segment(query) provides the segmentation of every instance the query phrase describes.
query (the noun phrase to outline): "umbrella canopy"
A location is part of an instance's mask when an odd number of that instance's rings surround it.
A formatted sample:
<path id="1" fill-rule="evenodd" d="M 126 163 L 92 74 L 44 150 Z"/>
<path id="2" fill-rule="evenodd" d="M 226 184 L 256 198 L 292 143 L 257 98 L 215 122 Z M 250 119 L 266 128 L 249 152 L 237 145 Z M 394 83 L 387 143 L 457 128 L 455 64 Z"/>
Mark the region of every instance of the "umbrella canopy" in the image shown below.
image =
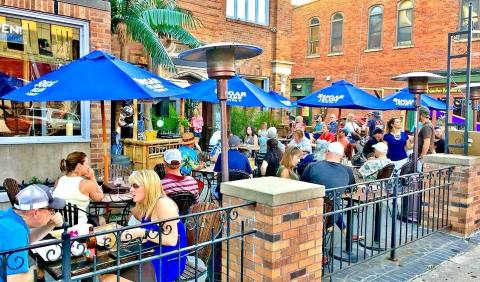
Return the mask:
<path id="1" fill-rule="evenodd" d="M 8 75 L 2 72 L 0 72 L 0 97 L 10 92 L 23 86 L 24 82 L 21 80 L 17 78 Z"/>
<path id="2" fill-rule="evenodd" d="M 72 101 L 105 100 L 148 99 L 166 97 L 187 93 L 187 91 L 164 79 L 154 74 L 119 59 L 108 53 L 98 50 L 88 54 L 83 57 L 37 79 L 24 86 L 5 95 L 3 99 L 19 101 Z"/>
<path id="3" fill-rule="evenodd" d="M 268 93 L 270 94 L 272 98 L 273 98 L 277 101 L 283 104 L 285 108 L 297 107 L 297 103 L 288 99 L 280 94 L 274 91 L 269 91 Z"/>
<path id="4" fill-rule="evenodd" d="M 227 106 L 255 107 L 282 108 L 286 106 L 275 99 L 267 92 L 245 79 L 237 75 L 227 81 Z M 216 81 L 213 79 L 209 79 L 192 85 L 187 88 L 190 92 L 189 94 L 181 95 L 180 98 L 190 99 L 204 102 L 215 103 L 219 103 L 216 91 Z"/>
<path id="5" fill-rule="evenodd" d="M 315 92 L 297 101 L 299 106 L 322 107 L 353 109 L 368 109 L 385 110 L 394 109 L 395 105 L 391 102 L 385 102 L 378 98 L 344 80 L 336 81 L 330 86 Z"/>
<path id="6" fill-rule="evenodd" d="M 404 110 L 415 110 L 415 103 L 414 96 L 410 91 L 409 93 L 408 87 L 406 87 L 397 92 L 382 99 L 384 101 L 390 101 L 395 104 L 397 109 Z M 430 96 L 424 94 L 420 96 L 421 98 L 421 106 L 424 106 L 432 110 L 447 110 L 447 104 Z"/>

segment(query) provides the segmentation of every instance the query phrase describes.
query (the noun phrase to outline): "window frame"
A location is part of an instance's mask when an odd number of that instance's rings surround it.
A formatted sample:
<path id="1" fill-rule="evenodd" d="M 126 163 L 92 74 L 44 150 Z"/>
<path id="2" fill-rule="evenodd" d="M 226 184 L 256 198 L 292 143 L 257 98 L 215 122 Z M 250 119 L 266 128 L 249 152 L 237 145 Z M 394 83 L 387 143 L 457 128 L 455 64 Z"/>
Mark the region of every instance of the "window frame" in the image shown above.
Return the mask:
<path id="1" fill-rule="evenodd" d="M 234 14 L 235 15 L 231 16 L 227 14 L 228 8 L 228 4 L 229 0 L 225 1 L 225 14 L 227 19 L 231 19 L 259 25 L 264 26 L 269 26 L 269 14 L 270 0 L 254 0 L 255 2 L 255 21 L 248 20 L 249 15 L 248 14 L 249 4 L 249 0 L 245 0 L 245 5 L 244 9 L 245 13 L 245 17 L 241 19 L 238 15 L 238 0 L 230 0 L 232 1 L 234 6 L 233 9 Z M 264 1 L 265 3 L 265 23 L 261 23 L 258 21 L 259 15 L 259 1 Z"/>
<path id="2" fill-rule="evenodd" d="M 317 17 L 313 17 L 309 19 L 308 24 L 307 33 L 308 31 L 307 38 L 307 56 L 316 56 L 320 55 L 320 34 L 321 36 L 320 29 L 320 19 Z M 316 41 L 318 51 L 316 53 L 310 52 L 312 51 L 310 47 L 311 47 L 312 42 L 311 37 L 312 33 L 311 29 L 315 27 L 318 27 L 318 40 Z M 311 22 L 316 19 L 319 22 L 314 24 Z"/>
<path id="3" fill-rule="evenodd" d="M 85 20 L 75 19 L 68 17 L 43 13 L 34 11 L 22 10 L 0 6 L 0 14 L 6 16 L 39 22 L 42 22 L 77 28 L 79 29 L 80 53 L 80 57 L 86 55 L 89 51 L 90 46 L 89 27 L 89 22 Z M 0 137 L 0 145 L 30 144 L 34 144 L 38 143 L 42 144 L 53 143 L 84 143 L 91 142 L 91 121 L 90 116 L 91 112 L 90 107 L 90 101 L 80 101 L 80 109 L 81 135 L 73 136 L 29 136 L 7 137 Z"/>
<path id="4" fill-rule="evenodd" d="M 414 9 L 415 5 L 413 0 L 402 0 L 397 3 L 397 11 L 396 15 L 397 19 L 396 20 L 396 33 L 395 46 L 398 47 L 413 46 L 414 42 L 413 41 L 413 36 L 414 16 Z M 412 11 L 411 16 L 411 23 L 410 44 L 400 44 L 399 40 L 400 22 L 400 11 L 408 10 L 409 9 L 413 10 Z M 400 10 L 400 6 L 405 2 L 411 2 L 412 6 L 411 8 L 405 9 Z"/>
<path id="5" fill-rule="evenodd" d="M 478 7 L 477 14 L 477 26 L 478 24 L 477 30 L 479 30 L 480 28 L 480 0 L 460 0 L 460 4 L 459 5 L 460 9 L 459 18 L 459 25 L 458 30 L 461 31 L 467 30 L 468 26 L 465 26 L 465 29 L 463 29 L 463 23 L 464 19 L 467 20 L 468 20 L 468 15 L 463 16 L 463 6 L 464 2 L 471 2 L 476 1 L 478 2 L 477 7 Z M 473 33 L 472 36 L 473 37 L 477 38 L 480 37 L 480 34 Z M 465 38 L 468 37 L 465 35 L 460 37 Z M 473 22 L 474 17 L 472 17 L 472 25 L 474 21 Z M 471 29 L 474 30 L 476 29 Z"/>
<path id="6" fill-rule="evenodd" d="M 332 14 L 330 22 L 330 39 L 329 54 L 339 54 L 343 53 L 343 49 L 344 39 L 343 35 L 344 31 L 344 24 L 345 18 L 343 13 L 341 12 L 336 12 Z M 337 22 L 341 22 L 342 26 L 341 31 L 341 46 L 340 51 L 334 51 L 333 48 L 333 24 Z M 341 19 L 334 20 L 334 18 L 336 15 L 340 15 L 341 17 Z"/>
<path id="7" fill-rule="evenodd" d="M 384 9 L 383 5 L 374 5 L 369 8 L 368 13 L 368 17 L 367 38 L 367 50 L 374 50 L 381 49 L 383 44 L 383 21 Z M 380 32 L 379 30 L 380 36 L 380 40 L 379 45 L 378 47 L 374 47 L 370 46 L 371 42 L 371 34 L 372 36 L 371 24 L 370 19 L 375 16 L 380 16 L 381 23 Z M 376 14 L 372 14 L 374 8 L 375 8 L 377 7 L 381 8 L 381 12 Z"/>

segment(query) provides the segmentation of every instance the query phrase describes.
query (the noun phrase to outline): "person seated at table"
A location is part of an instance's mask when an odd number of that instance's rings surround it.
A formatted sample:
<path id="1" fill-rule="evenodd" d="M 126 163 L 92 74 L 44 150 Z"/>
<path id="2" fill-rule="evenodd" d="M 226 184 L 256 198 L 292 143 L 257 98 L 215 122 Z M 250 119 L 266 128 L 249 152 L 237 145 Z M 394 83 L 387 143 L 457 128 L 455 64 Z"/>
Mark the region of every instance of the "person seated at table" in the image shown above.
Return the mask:
<path id="1" fill-rule="evenodd" d="M 63 209 L 65 205 L 65 200 L 53 196 L 50 188 L 44 185 L 33 184 L 28 186 L 20 191 L 16 196 L 14 207 L 4 211 L 0 211 L 0 252 L 25 247 L 43 238 L 56 227 L 63 225 L 63 218 L 59 213 L 55 213 L 54 210 Z M 34 281 L 34 268 L 29 269 L 28 260 L 29 262 L 28 250 L 16 252 L 6 256 L 6 266 L 2 264 L 5 262 L 0 259 L 0 282 L 3 282 L 3 274 L 7 276 L 7 281 Z M 5 268 L 7 273 L 2 273 Z"/>
<path id="2" fill-rule="evenodd" d="M 260 131 L 259 130 L 258 141 L 259 148 L 258 153 L 262 154 L 266 154 L 267 152 L 267 141 L 270 139 L 266 136 L 268 136 L 268 130 L 262 131 L 264 130 Z"/>
<path id="3" fill-rule="evenodd" d="M 347 136 L 348 134 L 348 129 L 344 128 L 340 129 L 339 129 L 337 133 L 337 141 L 341 143 L 344 146 L 345 150 L 345 156 L 350 160 L 351 160 L 353 153 L 353 149 L 349 140 Z"/>
<path id="4" fill-rule="evenodd" d="M 245 135 L 246 133 L 244 140 L 244 144 L 248 145 L 257 146 L 258 146 L 258 138 L 256 134 L 255 135 L 254 130 L 252 126 L 247 126 L 245 130 Z"/>
<path id="5" fill-rule="evenodd" d="M 373 144 L 374 145 L 378 143 L 383 141 L 383 136 L 384 132 L 383 129 L 379 128 L 375 128 L 371 136 L 368 140 L 363 149 L 363 153 L 364 155 L 367 159 L 372 158 L 373 158 L 374 154 Z"/>
<path id="6" fill-rule="evenodd" d="M 375 158 L 367 160 L 360 168 L 358 171 L 364 180 L 371 181 L 376 180 L 378 172 L 393 161 L 387 158 L 388 146 L 385 142 L 380 142 L 374 145 L 373 144 Z"/>
<path id="7" fill-rule="evenodd" d="M 276 176 L 276 174 L 280 165 L 280 162 L 282 158 L 282 153 L 280 149 L 278 148 L 278 144 L 279 142 L 275 139 L 269 139 L 267 142 L 267 148 L 268 146 L 267 152 L 263 161 L 261 165 L 260 171 L 262 176 Z"/>
<path id="8" fill-rule="evenodd" d="M 169 149 L 164 152 L 164 159 L 166 171 L 166 175 L 161 181 L 162 186 L 164 191 L 168 195 L 181 192 L 188 192 L 194 195 L 197 204 L 199 199 L 199 194 L 198 183 L 193 177 L 189 176 L 183 176 L 180 172 L 180 166 L 182 162 L 182 158 L 181 153 L 178 149 Z"/>
<path id="9" fill-rule="evenodd" d="M 97 183 L 93 169 L 89 165 L 89 160 L 87 156 L 84 152 L 71 152 L 66 158 L 60 161 L 60 170 L 66 174 L 57 180 L 53 193 L 55 197 L 63 199 L 68 203 L 75 205 L 81 210 L 78 215 L 78 223 L 81 224 L 89 222 L 95 225 L 101 224 L 102 219 L 92 217 L 88 219 L 87 215 L 88 207 L 91 201 L 98 202 L 102 201 L 104 194 L 101 187 Z"/>
<path id="10" fill-rule="evenodd" d="M 205 165 L 202 163 L 200 163 L 197 153 L 194 149 L 195 145 L 195 138 L 193 133 L 187 132 L 182 135 L 182 139 L 183 145 L 178 148 L 182 155 L 182 162 L 181 166 L 180 171 L 182 175 L 191 175 L 192 171 L 193 170 L 202 168 Z"/>
<path id="11" fill-rule="evenodd" d="M 314 150 L 314 155 L 315 161 L 321 161 L 325 159 L 325 154 L 327 150 L 330 143 L 325 140 L 320 140 L 320 139 L 315 142 L 316 146 Z"/>
<path id="12" fill-rule="evenodd" d="M 303 121 L 303 116 L 297 116 L 295 119 L 295 124 L 293 130 L 294 131 L 298 130 L 299 129 L 303 131 L 305 131 L 306 126 L 305 125 Z"/>
<path id="13" fill-rule="evenodd" d="M 329 127 L 330 125 L 325 123 L 322 129 L 322 133 L 319 138 L 320 140 L 324 140 L 330 143 L 335 142 L 335 134 L 331 133 Z"/>
<path id="14" fill-rule="evenodd" d="M 318 115 L 317 119 L 315 121 L 315 126 L 313 130 L 313 139 L 319 139 L 320 135 L 323 133 L 323 129 L 324 125 L 323 120 L 321 115 Z"/>
<path id="15" fill-rule="evenodd" d="M 154 224 L 146 225 L 141 228 L 136 228 L 127 230 L 122 233 L 122 241 L 130 241 L 139 238 L 145 239 L 146 242 L 143 248 L 154 250 L 154 255 L 158 255 L 179 250 L 187 246 L 186 232 L 185 227 L 182 221 L 176 218 L 180 215 L 177 205 L 166 194 L 164 190 L 159 177 L 153 170 L 141 170 L 133 172 L 129 178 L 129 182 L 131 186 L 130 191 L 132 195 L 135 206 L 131 211 L 133 216 L 142 223 L 158 222 L 167 219 L 175 218 L 174 219 L 164 223 L 164 230 L 169 230 L 169 234 L 159 233 L 159 224 Z M 151 263 L 155 271 L 156 281 L 176 281 L 183 272 L 186 264 L 186 253 L 183 252 L 179 254 L 172 254 L 159 259 L 152 260 Z M 116 276 L 113 274 L 108 274 L 103 277 L 102 281 L 116 281 Z M 159 246 L 160 240 L 161 235 L 161 246 Z"/>
<path id="16" fill-rule="evenodd" d="M 252 175 L 252 169 L 249 161 L 247 157 L 239 151 L 240 142 L 240 138 L 236 135 L 232 135 L 229 139 L 229 145 L 230 149 L 228 151 L 228 166 L 229 170 L 240 170 L 245 172 Z M 222 164 L 222 154 L 220 153 L 214 167 L 213 172 L 221 172 Z"/>
<path id="17" fill-rule="evenodd" d="M 258 129 L 258 134 L 259 138 L 261 136 L 265 136 L 267 135 L 268 125 L 267 127 L 267 122 L 262 122 L 259 131 Z"/>
<path id="18" fill-rule="evenodd" d="M 311 141 L 307 138 L 305 137 L 304 133 L 305 132 L 300 129 L 296 129 L 293 135 L 293 139 L 290 141 L 289 146 L 295 146 L 299 148 L 304 152 L 309 153 L 313 152 L 312 151 Z"/>
<path id="19" fill-rule="evenodd" d="M 295 180 L 299 180 L 299 176 L 298 175 L 294 170 L 299 162 L 301 157 L 303 153 L 302 150 L 295 146 L 288 146 L 285 151 L 281 160 L 280 165 L 280 166 L 277 172 L 277 176 L 283 178 Z"/>
<path id="20" fill-rule="evenodd" d="M 269 127 L 267 131 L 267 138 L 270 139 L 276 139 L 278 141 L 277 131 L 276 127 Z M 285 152 L 285 145 L 279 141 L 278 144 L 279 149 L 283 152 Z"/>

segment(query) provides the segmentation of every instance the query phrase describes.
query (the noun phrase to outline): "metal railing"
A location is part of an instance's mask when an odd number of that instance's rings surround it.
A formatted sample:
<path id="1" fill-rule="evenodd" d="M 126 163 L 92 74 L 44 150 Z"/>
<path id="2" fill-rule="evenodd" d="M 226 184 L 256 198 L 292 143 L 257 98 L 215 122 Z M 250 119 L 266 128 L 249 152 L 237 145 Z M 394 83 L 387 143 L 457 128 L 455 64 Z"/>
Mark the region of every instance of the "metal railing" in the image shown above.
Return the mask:
<path id="1" fill-rule="evenodd" d="M 152 281 L 152 262 L 162 269 L 162 263 L 186 260 L 185 270 L 180 269 L 182 263 L 176 263 L 178 273 L 183 273 L 176 281 L 197 281 L 200 276 L 208 276 L 209 281 L 214 281 L 221 271 L 221 262 L 219 258 L 223 256 L 228 261 L 230 257 L 230 244 L 235 242 L 235 246 L 240 245 L 240 257 L 234 259 L 241 264 L 240 274 L 243 278 L 244 237 L 254 234 L 255 230 L 245 230 L 245 223 L 238 215 L 238 209 L 247 206 L 254 205 L 254 201 L 243 204 L 227 207 L 210 209 L 166 220 L 153 222 L 101 231 L 93 233 L 99 246 L 92 262 L 88 262 L 85 256 L 87 250 L 85 242 L 93 235 L 72 236 L 65 223 L 63 229 L 57 231 L 60 238 L 39 242 L 33 245 L 0 252 L 0 280 L 7 281 L 7 267 L 11 272 L 28 266 L 29 261 L 25 258 L 27 252 L 35 260 L 40 273 L 46 272 L 56 280 L 67 281 L 79 281 L 83 279 L 92 278 L 95 282 L 101 275 L 111 274 L 121 277 L 128 273 L 134 277 L 136 281 Z M 187 244 L 171 249 L 167 252 L 163 251 L 162 242 L 173 230 L 168 222 L 180 220 L 185 227 L 185 238 L 181 238 L 180 231 L 178 241 L 185 240 Z M 153 225 L 158 232 L 147 229 L 140 238 L 133 238 L 137 228 L 152 229 Z M 42 247 L 50 248 L 42 255 L 37 250 Z M 229 277 L 229 266 L 223 269 L 225 276 Z M 157 277 L 165 273 L 157 273 Z M 38 275 L 35 272 L 35 282 Z M 20 255 L 23 251 L 24 257 Z"/>
<path id="2" fill-rule="evenodd" d="M 390 252 L 390 260 L 396 260 L 396 249 L 441 230 L 449 227 L 448 218 L 449 198 L 453 166 L 422 173 L 417 173 L 326 190 L 323 219 L 324 221 L 322 250 L 323 254 L 323 277 L 329 277 L 344 269 L 373 258 Z"/>

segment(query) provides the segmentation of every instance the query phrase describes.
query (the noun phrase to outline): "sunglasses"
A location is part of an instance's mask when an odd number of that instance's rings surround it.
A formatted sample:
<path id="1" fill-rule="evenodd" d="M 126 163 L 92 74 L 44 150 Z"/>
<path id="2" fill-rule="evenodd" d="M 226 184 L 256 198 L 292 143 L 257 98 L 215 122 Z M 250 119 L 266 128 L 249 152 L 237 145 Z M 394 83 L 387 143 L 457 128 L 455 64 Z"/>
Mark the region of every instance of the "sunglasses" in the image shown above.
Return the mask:
<path id="1" fill-rule="evenodd" d="M 55 214 L 55 210 L 51 208 L 43 208 L 40 210 L 45 210 L 49 211 L 50 214 L 53 215 Z"/>
<path id="2" fill-rule="evenodd" d="M 135 189 L 139 189 L 141 186 L 135 183 L 130 185 L 132 186 L 131 187 Z"/>

